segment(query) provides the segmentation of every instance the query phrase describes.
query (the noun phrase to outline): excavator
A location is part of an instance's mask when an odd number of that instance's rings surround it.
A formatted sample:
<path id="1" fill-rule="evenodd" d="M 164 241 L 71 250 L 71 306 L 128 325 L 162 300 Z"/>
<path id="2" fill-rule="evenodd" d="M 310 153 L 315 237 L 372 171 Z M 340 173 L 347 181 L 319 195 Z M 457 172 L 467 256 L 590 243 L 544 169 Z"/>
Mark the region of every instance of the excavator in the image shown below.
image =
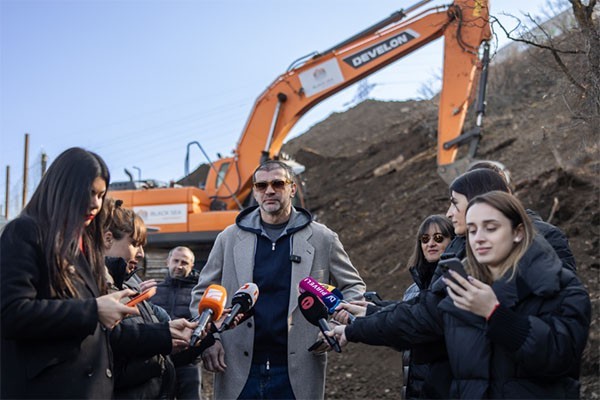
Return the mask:
<path id="1" fill-rule="evenodd" d="M 188 245 L 196 254 L 197 261 L 205 259 L 217 234 L 232 223 L 240 210 L 251 203 L 252 173 L 261 162 L 270 159 L 282 159 L 280 151 L 285 138 L 297 122 L 305 113 L 325 99 L 439 38 L 444 37 L 444 49 L 442 87 L 439 102 L 437 151 L 438 174 L 446 181 L 463 172 L 475 154 L 481 134 L 482 119 L 485 112 L 485 92 L 491 35 L 488 0 L 456 0 L 445 6 L 423 7 L 432 0 L 425 0 L 395 12 L 386 18 L 325 51 L 313 53 L 297 60 L 257 98 L 233 154 L 211 162 L 203 187 L 160 187 L 113 191 L 112 195 L 123 200 L 125 205 L 134 209 L 151 228 L 146 251 L 146 276 L 152 276 L 151 270 L 163 267 L 167 250 L 177 245 Z M 474 100 L 477 96 L 476 127 L 468 132 L 462 133 L 467 110 Z M 456 161 L 458 146 L 469 144 L 468 154 L 463 158 Z"/>

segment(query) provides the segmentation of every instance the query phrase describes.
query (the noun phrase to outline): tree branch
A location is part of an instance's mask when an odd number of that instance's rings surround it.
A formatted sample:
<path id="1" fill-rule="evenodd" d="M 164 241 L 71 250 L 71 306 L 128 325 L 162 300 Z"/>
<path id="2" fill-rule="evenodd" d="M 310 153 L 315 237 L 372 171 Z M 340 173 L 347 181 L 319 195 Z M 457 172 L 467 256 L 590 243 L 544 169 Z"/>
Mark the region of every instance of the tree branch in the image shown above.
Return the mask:
<path id="1" fill-rule="evenodd" d="M 561 70 L 572 84 L 582 92 L 586 93 L 586 88 L 576 80 L 562 60 L 559 53 L 564 54 L 580 54 L 580 50 L 561 50 L 556 48 L 552 42 L 551 37 L 530 15 L 526 15 L 547 38 L 550 45 L 545 45 L 526 39 L 522 35 L 518 38 L 511 36 L 511 33 L 514 29 L 509 33 L 504 26 L 494 17 L 492 17 L 495 23 L 496 21 L 509 39 L 518 42 L 524 43 L 528 45 L 550 51 L 553 57 Z"/>

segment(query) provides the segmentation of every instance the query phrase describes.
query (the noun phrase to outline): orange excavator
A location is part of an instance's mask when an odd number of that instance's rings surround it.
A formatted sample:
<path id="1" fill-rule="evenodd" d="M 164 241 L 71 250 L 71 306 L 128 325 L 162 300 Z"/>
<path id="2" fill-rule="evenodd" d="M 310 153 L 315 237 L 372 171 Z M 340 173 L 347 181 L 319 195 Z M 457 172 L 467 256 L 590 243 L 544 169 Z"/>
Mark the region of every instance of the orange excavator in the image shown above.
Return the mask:
<path id="1" fill-rule="evenodd" d="M 491 32 L 489 21 L 489 5 L 487 0 L 455 0 L 449 5 L 424 8 L 432 0 L 425 0 L 397 12 L 329 49 L 297 60 L 258 97 L 232 156 L 211 162 L 204 186 L 120 190 L 112 195 L 123 200 L 125 206 L 132 207 L 155 231 L 149 235 L 148 256 L 155 249 L 168 249 L 176 245 L 188 245 L 199 254 L 210 248 L 217 234 L 233 222 L 240 209 L 251 202 L 252 173 L 261 162 L 268 159 L 277 159 L 284 140 L 291 129 L 306 112 L 325 99 L 435 40 L 443 36 L 444 44 L 443 79 L 439 105 L 437 153 L 438 172 L 446 181 L 464 170 L 477 149 L 485 103 L 484 101 Z M 476 128 L 461 135 L 467 111 L 474 97 L 477 88 Z M 463 160 L 456 160 L 458 145 L 469 144 L 469 152 Z"/>

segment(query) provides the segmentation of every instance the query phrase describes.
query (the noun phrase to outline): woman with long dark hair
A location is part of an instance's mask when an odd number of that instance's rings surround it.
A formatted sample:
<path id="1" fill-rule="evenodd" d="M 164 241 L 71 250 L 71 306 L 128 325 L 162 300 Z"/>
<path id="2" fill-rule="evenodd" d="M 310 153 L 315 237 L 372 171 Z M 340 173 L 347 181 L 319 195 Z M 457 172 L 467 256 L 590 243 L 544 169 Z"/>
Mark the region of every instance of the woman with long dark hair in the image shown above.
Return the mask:
<path id="1" fill-rule="evenodd" d="M 113 389 L 112 364 L 109 347 L 108 330 L 115 326 L 126 314 L 138 314 L 137 309 L 121 304 L 120 300 L 135 293 L 129 289 L 107 295 L 103 252 L 102 227 L 104 218 L 103 203 L 110 178 L 106 165 L 98 155 L 80 148 L 71 148 L 60 154 L 47 171 L 29 202 L 18 217 L 5 226 L 0 239 L 1 323 L 1 398 L 111 398 Z"/>

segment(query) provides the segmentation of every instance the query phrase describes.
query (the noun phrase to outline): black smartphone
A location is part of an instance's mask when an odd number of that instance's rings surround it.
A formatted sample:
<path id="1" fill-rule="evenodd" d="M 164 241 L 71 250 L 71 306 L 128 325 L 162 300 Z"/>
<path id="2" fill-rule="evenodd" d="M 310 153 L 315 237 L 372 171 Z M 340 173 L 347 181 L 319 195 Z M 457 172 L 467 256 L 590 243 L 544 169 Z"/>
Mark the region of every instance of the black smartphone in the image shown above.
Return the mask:
<path id="1" fill-rule="evenodd" d="M 368 292 L 364 292 L 363 296 L 367 301 L 372 302 L 378 301 L 382 301 L 381 297 L 374 291 L 366 291 Z"/>
<path id="2" fill-rule="evenodd" d="M 467 274 L 462 263 L 459 259 L 454 257 L 455 258 L 451 258 L 439 261 L 438 265 L 443 271 L 446 277 L 450 278 L 450 275 L 448 273 L 449 270 L 452 270 L 456 272 L 465 279 L 467 279 Z"/>
<path id="3" fill-rule="evenodd" d="M 319 347 L 324 343 L 324 340 L 322 339 L 320 339 L 318 340 L 310 346 L 307 350 L 310 352 L 315 350 Z"/>

